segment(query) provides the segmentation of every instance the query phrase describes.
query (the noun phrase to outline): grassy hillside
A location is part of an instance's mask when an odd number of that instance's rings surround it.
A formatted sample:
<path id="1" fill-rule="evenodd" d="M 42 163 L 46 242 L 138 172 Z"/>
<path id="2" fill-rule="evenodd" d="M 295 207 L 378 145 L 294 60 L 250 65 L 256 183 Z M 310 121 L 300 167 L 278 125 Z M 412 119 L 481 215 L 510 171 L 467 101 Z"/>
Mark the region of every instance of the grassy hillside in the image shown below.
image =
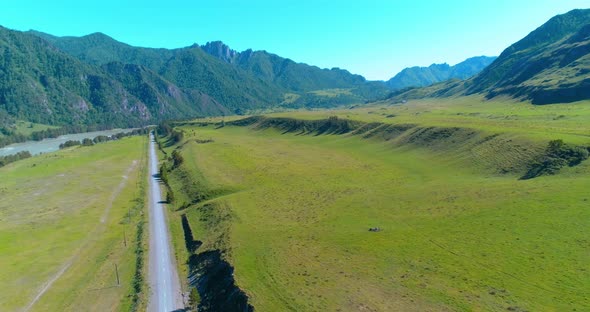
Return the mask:
<path id="1" fill-rule="evenodd" d="M 91 147 L 73 148 L 18 161 L 0 169 L 0 192 L 2 199 L 0 206 L 0 277 L 0 310 L 9 311 L 45 311 L 115 311 L 130 310 L 133 306 L 141 308 L 141 301 L 134 303 L 134 276 L 136 272 L 137 225 L 143 222 L 143 185 L 145 177 L 145 155 L 147 138 L 141 137 L 132 137 Z M 117 286 L 114 264 L 118 266 L 121 284 Z M 48 288 L 33 306 L 29 305 L 44 288 Z M 141 280 L 137 280 L 138 285 L 142 285 Z"/>
<path id="2" fill-rule="evenodd" d="M 178 254 L 188 257 L 180 220 L 185 214 L 197 244 L 196 255 L 218 250 L 233 265 L 237 285 L 248 294 L 250 303 L 259 311 L 316 311 L 320 310 L 415 311 L 491 310 L 495 311 L 584 310 L 590 306 L 587 296 L 590 277 L 585 267 L 589 260 L 584 229 L 590 226 L 590 216 L 587 208 L 590 162 L 562 169 L 559 174 L 519 180 L 531 160 L 542 154 L 548 141 L 558 138 L 575 145 L 590 146 L 587 122 L 590 117 L 590 103 L 539 107 L 511 102 L 490 102 L 483 106 L 478 98 L 462 98 L 458 100 L 409 102 L 407 106 L 376 105 L 361 109 L 283 114 L 229 123 L 224 127 L 185 124 L 177 129 L 184 131 L 184 140 L 177 149 L 184 160 L 170 171 L 176 211 L 170 221 L 176 233 Z"/>
<path id="3" fill-rule="evenodd" d="M 58 128 L 54 126 L 45 125 L 22 121 L 11 121 L 8 126 L 8 130 L 10 134 L 16 134 L 20 135 L 29 136 L 34 132 L 42 131 L 45 130 Z M 0 130 L 0 137 L 5 136 Z"/>
<path id="4" fill-rule="evenodd" d="M 391 96 L 396 100 L 435 97 L 443 97 L 463 95 L 484 94 L 487 98 L 504 97 L 508 96 L 520 100 L 530 101 L 535 104 L 566 103 L 590 99 L 590 81 L 587 77 L 590 70 L 590 9 L 579 9 L 554 17 L 522 39 L 504 50 L 500 56 L 480 73 L 467 81 L 452 81 L 434 85 L 430 87 L 395 93 Z"/>
<path id="5" fill-rule="evenodd" d="M 590 9 L 572 11 L 565 14 L 556 16 L 521 40 L 509 47 L 499 56 L 498 60 L 467 84 L 467 93 L 488 92 L 488 97 L 506 94 L 520 98 L 529 99 L 538 104 L 576 101 L 589 98 L 590 95 L 587 91 L 590 81 L 585 79 L 590 68 Z"/>

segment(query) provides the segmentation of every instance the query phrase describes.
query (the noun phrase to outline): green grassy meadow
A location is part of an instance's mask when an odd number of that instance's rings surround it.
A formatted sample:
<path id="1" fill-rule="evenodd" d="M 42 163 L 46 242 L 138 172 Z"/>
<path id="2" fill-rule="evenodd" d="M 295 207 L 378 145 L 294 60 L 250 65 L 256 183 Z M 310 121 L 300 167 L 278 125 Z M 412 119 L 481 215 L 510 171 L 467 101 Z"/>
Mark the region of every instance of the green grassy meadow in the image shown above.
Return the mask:
<path id="1" fill-rule="evenodd" d="M 590 161 L 562 169 L 559 174 L 526 180 L 518 179 L 531 155 L 543 150 L 549 140 L 562 139 L 568 143 L 590 146 L 590 102 L 562 105 L 540 106 L 506 101 L 484 102 L 474 97 L 458 99 L 411 101 L 406 105 L 377 104 L 359 108 L 327 111 L 278 113 L 268 116 L 318 120 L 332 115 L 360 121 L 416 125 L 423 128 L 459 127 L 455 135 L 469 133 L 468 139 L 452 136 L 441 141 L 412 140 L 412 133 L 388 140 L 358 135 L 315 135 L 252 127 L 183 125 L 184 141 L 176 147 L 184 158 L 184 163 L 171 172 L 171 185 L 175 192 L 175 207 L 180 210 L 172 214 L 170 220 L 180 264 L 186 256 L 179 215 L 186 213 L 196 239 L 203 241 L 199 251 L 221 249 L 234 268 L 237 284 L 249 295 L 251 304 L 259 311 L 580 311 L 590 309 L 590 257 L 587 230 L 590 225 Z M 203 201 L 190 201 L 201 195 L 207 198 Z M 200 143 L 196 140 L 214 139 L 211 143 Z M 367 231 L 372 227 L 381 228 L 379 232 Z"/>
<path id="2" fill-rule="evenodd" d="M 147 137 L 131 137 L 90 147 L 76 147 L 15 162 L 0 169 L 0 268 L 0 311 L 23 311 L 50 280 L 56 280 L 30 309 L 30 311 L 102 311 L 129 310 L 132 305 L 132 279 L 135 273 L 135 251 L 137 223 L 143 219 L 143 193 L 142 186 L 145 182 Z M 114 264 L 118 265 L 121 285 L 117 287 Z"/>
<path id="3" fill-rule="evenodd" d="M 13 131 L 17 134 L 19 134 L 27 136 L 34 132 L 39 131 L 50 129 L 58 128 L 59 127 L 47 125 L 29 122 L 22 121 L 18 121 L 14 124 L 14 128 Z M 0 137 L 4 136 L 1 132 Z"/>
<path id="4" fill-rule="evenodd" d="M 568 104 L 533 105 L 523 102 L 519 102 L 509 99 L 486 101 L 479 96 L 467 97 L 411 100 L 404 104 L 385 102 L 380 102 L 369 105 L 361 106 L 353 105 L 353 109 L 347 108 L 319 111 L 301 111 L 269 114 L 273 117 L 286 117 L 302 119 L 319 119 L 335 116 L 368 122 L 382 122 L 398 124 L 416 124 L 426 126 L 457 127 L 471 128 L 494 133 L 511 133 L 520 134 L 530 138 L 539 138 L 544 140 L 550 137 L 560 138 L 573 142 L 587 142 L 590 138 L 587 122 L 590 115 L 590 101 L 585 101 Z"/>

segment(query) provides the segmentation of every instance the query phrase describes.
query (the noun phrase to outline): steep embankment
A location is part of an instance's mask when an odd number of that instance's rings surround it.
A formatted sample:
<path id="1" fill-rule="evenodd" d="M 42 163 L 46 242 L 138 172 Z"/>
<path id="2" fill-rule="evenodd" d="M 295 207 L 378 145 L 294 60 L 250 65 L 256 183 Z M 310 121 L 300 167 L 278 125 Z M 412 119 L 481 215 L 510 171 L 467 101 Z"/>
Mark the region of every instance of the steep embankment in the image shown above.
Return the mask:
<path id="1" fill-rule="evenodd" d="M 171 132 L 163 131 L 160 127 L 160 133 L 166 135 L 160 143 L 161 150 L 170 154 L 169 161 L 164 163 L 161 168 L 161 176 L 167 187 L 167 193 L 166 198 L 169 206 L 176 208 L 176 212 L 171 216 L 174 220 L 172 227 L 183 233 L 184 246 L 179 246 L 177 237 L 177 253 L 186 257 L 186 276 L 188 286 L 190 290 L 189 301 L 189 308 L 200 311 L 253 311 L 253 307 L 249 303 L 249 297 L 236 285 L 233 274 L 234 269 L 228 260 L 231 256 L 231 251 L 229 243 L 229 235 L 232 218 L 231 208 L 219 203 L 208 203 L 209 200 L 231 193 L 231 189 L 212 187 L 202 175 L 195 168 L 195 163 L 191 161 L 185 161 L 182 152 L 186 144 L 206 144 L 212 142 L 207 140 L 199 141 L 183 141 L 183 133 L 175 130 Z M 199 222 L 196 226 L 198 230 L 195 235 L 186 215 L 199 215 Z"/>
<path id="2" fill-rule="evenodd" d="M 285 133 L 294 133 L 302 135 L 348 134 L 362 137 L 364 139 L 372 139 L 387 141 L 396 146 L 410 145 L 429 149 L 438 153 L 450 155 L 463 161 L 467 160 L 472 163 L 498 173 L 520 175 L 524 180 L 547 174 L 556 174 L 563 166 L 575 166 L 587 159 L 590 147 L 565 145 L 561 140 L 548 142 L 547 148 L 537 143 L 515 140 L 510 135 L 497 133 L 488 133 L 475 129 L 455 127 L 426 127 L 410 124 L 368 123 L 334 117 L 328 119 L 312 120 L 305 120 L 289 118 L 271 118 L 256 116 L 231 122 L 230 124 L 240 126 L 249 126 L 259 130 L 273 128 Z"/>

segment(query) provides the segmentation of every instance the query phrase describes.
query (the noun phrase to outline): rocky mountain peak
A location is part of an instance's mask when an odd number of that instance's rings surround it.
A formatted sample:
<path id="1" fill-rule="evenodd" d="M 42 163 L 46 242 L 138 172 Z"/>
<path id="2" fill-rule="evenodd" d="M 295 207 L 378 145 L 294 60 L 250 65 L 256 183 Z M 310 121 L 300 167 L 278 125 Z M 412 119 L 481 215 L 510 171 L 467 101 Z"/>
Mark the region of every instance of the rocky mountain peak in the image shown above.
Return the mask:
<path id="1" fill-rule="evenodd" d="M 211 55 L 228 63 L 233 63 L 235 58 L 238 54 L 238 52 L 232 49 L 221 41 L 212 41 L 214 42 L 209 42 L 202 46 L 201 47 L 204 51 Z"/>

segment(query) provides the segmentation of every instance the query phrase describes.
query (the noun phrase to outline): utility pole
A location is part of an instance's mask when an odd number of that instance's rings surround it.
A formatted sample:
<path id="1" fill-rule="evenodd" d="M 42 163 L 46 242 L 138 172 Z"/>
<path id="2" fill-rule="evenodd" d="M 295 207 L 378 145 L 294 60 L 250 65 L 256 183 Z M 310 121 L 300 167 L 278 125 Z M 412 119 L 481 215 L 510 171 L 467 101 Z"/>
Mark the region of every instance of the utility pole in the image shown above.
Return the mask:
<path id="1" fill-rule="evenodd" d="M 126 236 L 126 232 L 124 228 L 124 234 L 123 232 L 124 240 L 124 246 L 127 247 Z"/>
<path id="2" fill-rule="evenodd" d="M 116 273 L 117 285 L 118 286 L 120 286 L 120 283 L 118 269 L 117 264 L 114 264 Z"/>

